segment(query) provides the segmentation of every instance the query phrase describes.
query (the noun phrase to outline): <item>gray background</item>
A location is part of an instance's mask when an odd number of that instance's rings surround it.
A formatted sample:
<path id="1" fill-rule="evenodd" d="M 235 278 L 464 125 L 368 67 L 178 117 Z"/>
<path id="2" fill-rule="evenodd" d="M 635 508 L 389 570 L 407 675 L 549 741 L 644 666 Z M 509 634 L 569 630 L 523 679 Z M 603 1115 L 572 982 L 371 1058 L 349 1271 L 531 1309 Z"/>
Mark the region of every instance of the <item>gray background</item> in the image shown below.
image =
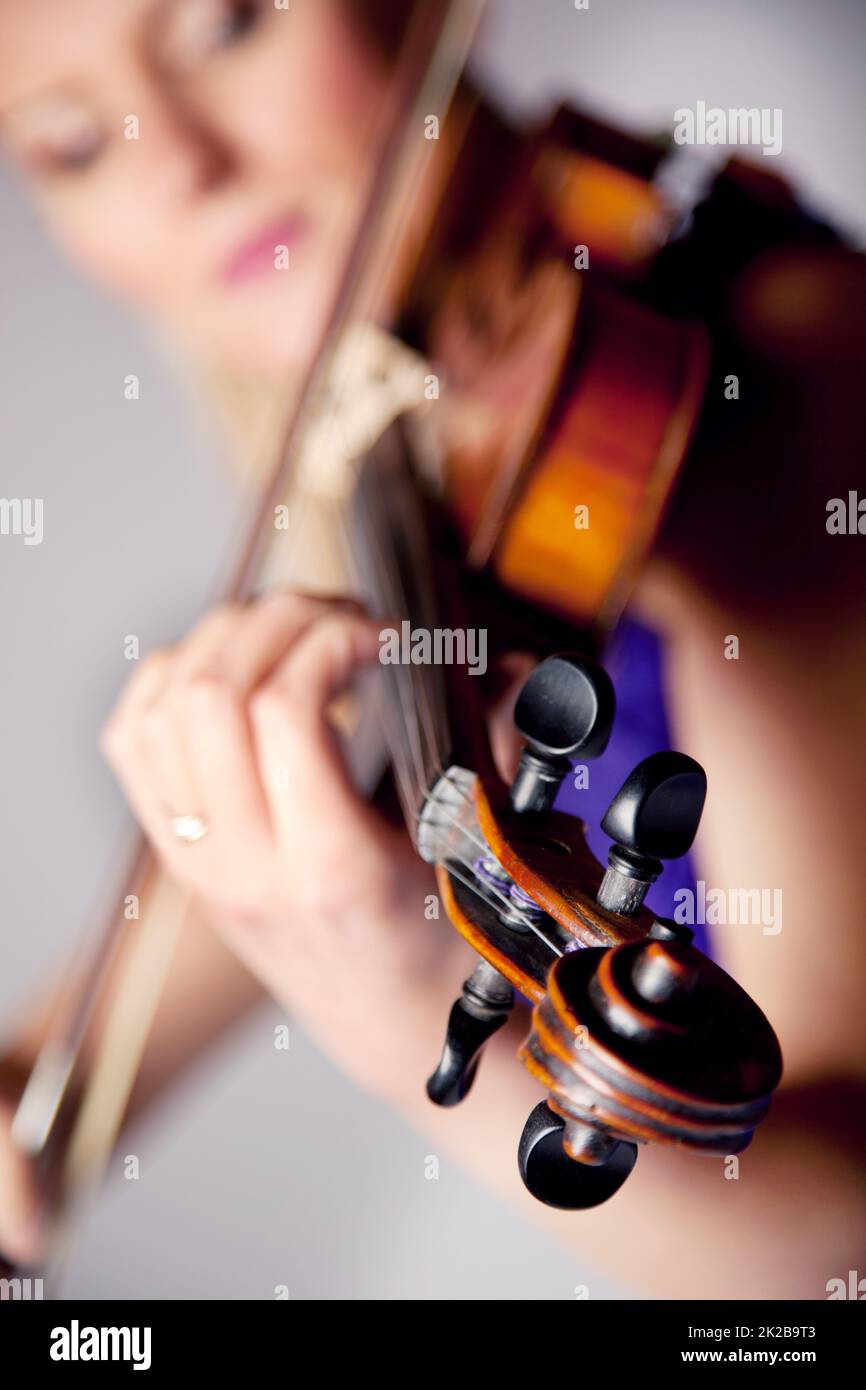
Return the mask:
<path id="1" fill-rule="evenodd" d="M 137 632 L 144 648 L 179 636 L 213 594 L 216 573 L 238 527 L 236 485 L 173 384 L 169 368 L 142 329 L 72 276 L 49 247 L 32 213 L 6 175 L 0 176 L 2 444 L 0 495 L 45 497 L 45 540 L 38 548 L 0 536 L 0 628 L 3 671 L 0 758 L 4 788 L 1 829 L 3 916 L 0 943 L 0 1024 L 5 1025 L 74 950 L 129 831 L 121 799 L 95 750 L 96 735 L 129 669 L 121 654 L 124 635 Z M 177 1088 L 126 1146 L 141 1158 L 141 1179 L 126 1183 L 118 1164 L 86 1221 L 66 1277 L 66 1292 L 83 1297 L 272 1297 L 275 1284 L 287 1284 L 292 1297 L 365 1298 L 569 1299 L 580 1282 L 589 1284 L 592 1297 L 628 1297 L 515 1216 L 446 1161 L 438 1183 L 424 1179 L 425 1141 L 380 1105 L 355 1091 L 293 1027 L 291 1052 L 278 1054 L 271 1043 L 277 1012 L 265 1010 Z M 809 200 L 861 239 L 866 220 L 863 172 L 861 78 L 866 12 L 855 0 L 816 5 L 809 0 L 660 0 L 592 0 L 589 12 L 575 12 L 572 0 L 493 0 L 479 66 L 502 100 L 528 114 L 569 93 L 597 113 L 639 130 L 670 128 L 675 108 L 695 104 L 782 107 L 784 150 L 772 166 L 796 178 Z M 124 401 L 122 379 L 132 371 L 142 378 L 141 401 Z"/>

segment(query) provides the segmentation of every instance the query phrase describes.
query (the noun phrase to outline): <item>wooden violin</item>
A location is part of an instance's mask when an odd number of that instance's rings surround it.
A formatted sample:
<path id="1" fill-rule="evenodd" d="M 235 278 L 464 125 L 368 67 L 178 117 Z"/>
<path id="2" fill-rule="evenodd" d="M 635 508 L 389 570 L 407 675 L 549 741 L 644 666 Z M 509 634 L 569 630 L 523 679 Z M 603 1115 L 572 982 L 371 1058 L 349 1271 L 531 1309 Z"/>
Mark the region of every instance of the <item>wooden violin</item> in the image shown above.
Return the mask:
<path id="1" fill-rule="evenodd" d="M 603 824 L 613 843 L 606 868 L 590 854 L 581 822 L 553 807 L 573 763 L 603 756 L 615 715 L 614 687 L 597 661 L 652 543 L 701 419 L 712 350 L 712 293 L 699 249 L 748 209 L 756 245 L 797 223 L 784 187 L 732 162 L 721 177 L 721 212 L 703 217 L 697 242 L 688 235 L 695 205 L 672 193 L 667 153 L 565 112 L 532 138 L 519 140 L 458 84 L 481 11 L 479 0 L 438 0 L 419 9 L 408 30 L 392 95 L 395 119 L 341 292 L 230 592 L 241 598 L 306 579 L 304 553 L 335 553 L 374 615 L 413 634 L 485 632 L 493 654 L 517 646 L 545 656 L 518 698 L 515 722 L 525 744 L 516 778 L 506 787 L 493 765 L 476 684 L 466 666 L 405 661 L 381 665 L 381 722 L 407 825 L 420 855 L 435 866 L 443 908 L 480 958 L 448 1020 L 442 1059 L 427 1084 L 432 1103 L 452 1106 L 468 1094 L 485 1041 L 504 1023 L 518 991 L 534 1008 L 520 1059 L 540 1084 L 540 1099 L 518 1144 L 519 1167 L 530 1192 L 555 1207 L 586 1208 L 608 1199 L 627 1178 L 643 1143 L 678 1145 L 703 1154 L 736 1154 L 747 1146 L 781 1076 L 781 1055 L 770 1024 L 744 990 L 693 945 L 688 930 L 647 910 L 643 898 L 665 861 L 687 851 L 697 830 L 707 785 L 700 766 L 682 753 L 660 752 L 640 763 L 614 798 Z M 121 902 L 95 949 L 85 988 L 40 1058 L 19 1108 L 17 1132 L 29 1150 L 56 1164 L 61 1201 L 84 1187 L 114 1142 L 187 904 L 142 844 Z M 406 249 L 413 199 L 431 153 L 430 115 L 456 129 L 454 164 L 423 237 Z M 102 1037 L 85 1075 L 81 1046 L 97 1025 Z M 274 529 L 275 508 L 293 519 L 288 533 Z M 395 296 L 393 266 L 403 267 Z"/>

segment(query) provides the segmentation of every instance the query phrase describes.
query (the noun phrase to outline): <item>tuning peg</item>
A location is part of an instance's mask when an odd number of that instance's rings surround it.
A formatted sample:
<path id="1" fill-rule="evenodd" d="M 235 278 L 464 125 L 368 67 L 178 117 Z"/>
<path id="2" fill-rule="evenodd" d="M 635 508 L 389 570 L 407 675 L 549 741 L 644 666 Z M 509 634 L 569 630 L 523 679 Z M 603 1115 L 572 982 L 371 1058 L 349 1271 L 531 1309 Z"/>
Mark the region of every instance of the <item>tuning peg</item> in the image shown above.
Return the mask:
<path id="1" fill-rule="evenodd" d="M 518 1150 L 518 1167 L 525 1186 L 536 1199 L 552 1207 L 573 1210 L 587 1209 L 605 1202 L 616 1193 L 631 1173 L 637 1159 L 637 1146 L 629 1141 L 618 1141 L 589 1126 L 566 1121 L 552 1110 L 547 1101 L 542 1101 L 531 1113 L 524 1128 Z"/>
<path id="2" fill-rule="evenodd" d="M 695 932 L 686 925 L 678 923 L 673 919 L 662 917 L 656 917 L 649 932 L 649 937 L 657 940 L 670 941 L 677 941 L 684 945 L 693 943 Z"/>
<path id="3" fill-rule="evenodd" d="M 537 667 L 524 684 L 516 704 L 514 718 L 517 729 L 526 742 L 510 795 L 512 807 L 521 813 L 546 811 L 551 808 L 561 781 L 570 770 L 572 758 L 594 759 L 602 754 L 609 740 L 615 711 L 615 693 L 609 677 L 601 667 L 577 655 L 563 653 L 547 659 Z"/>
<path id="4" fill-rule="evenodd" d="M 480 959 L 471 976 L 464 984 L 461 998 L 456 1001 L 450 1012 L 442 1055 L 436 1070 L 427 1082 L 427 1095 L 437 1106 L 450 1107 L 461 1102 L 473 1084 L 484 1045 L 504 1024 L 513 1006 L 514 992 L 509 982 L 487 961 Z"/>
<path id="5" fill-rule="evenodd" d="M 667 751 L 653 754 L 637 765 L 612 801 L 602 821 L 602 830 L 617 842 L 609 853 L 607 869 L 598 894 L 599 904 L 612 911 L 628 915 L 636 912 L 650 886 L 663 870 L 662 860 L 678 858 L 690 849 L 698 828 L 706 794 L 706 775 L 699 763 L 682 753 Z"/>

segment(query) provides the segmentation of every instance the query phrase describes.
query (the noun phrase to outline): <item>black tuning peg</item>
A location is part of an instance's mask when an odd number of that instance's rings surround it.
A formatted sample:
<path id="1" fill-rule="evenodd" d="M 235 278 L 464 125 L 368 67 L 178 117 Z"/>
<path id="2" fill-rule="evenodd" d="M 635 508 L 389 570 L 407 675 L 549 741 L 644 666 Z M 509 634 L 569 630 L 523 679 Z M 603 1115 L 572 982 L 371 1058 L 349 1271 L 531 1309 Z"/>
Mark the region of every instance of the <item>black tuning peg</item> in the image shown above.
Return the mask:
<path id="1" fill-rule="evenodd" d="M 551 1109 L 546 1101 L 542 1101 L 531 1113 L 524 1128 L 518 1150 L 518 1167 L 525 1186 L 536 1199 L 552 1207 L 571 1210 L 587 1209 L 601 1204 L 614 1195 L 630 1175 L 637 1159 L 637 1145 L 625 1140 L 617 1140 L 585 1125 L 568 1123 Z"/>
<path id="2" fill-rule="evenodd" d="M 564 653 L 549 658 L 539 665 L 524 684 L 516 704 L 514 718 L 517 729 L 526 742 L 510 795 L 512 807 L 519 812 L 544 812 L 551 808 L 561 781 L 570 770 L 572 758 L 594 759 L 602 754 L 609 740 L 615 712 L 615 694 L 610 678 L 601 667 L 577 655 Z"/>
<path id="3" fill-rule="evenodd" d="M 450 1012 L 442 1055 L 438 1067 L 426 1084 L 428 1097 L 437 1105 L 450 1108 L 463 1100 L 473 1083 L 483 1047 L 505 1022 L 513 1006 L 514 992 L 508 981 L 488 962 L 481 958 L 469 979 L 464 983 L 462 997 L 455 1002 Z"/>
<path id="4" fill-rule="evenodd" d="M 602 830 L 616 842 L 609 854 L 608 867 L 598 894 L 599 904 L 612 911 L 629 915 L 636 912 L 650 886 L 662 871 L 662 860 L 679 858 L 691 847 L 700 821 L 706 794 L 706 775 L 699 763 L 682 753 L 666 751 L 650 755 L 635 768 L 612 801 L 602 821 Z"/>
<path id="5" fill-rule="evenodd" d="M 694 939 L 695 932 L 686 925 L 678 923 L 673 919 L 662 917 L 656 917 L 649 932 L 649 936 L 655 940 L 670 941 L 677 941 L 685 945 L 691 944 Z"/>

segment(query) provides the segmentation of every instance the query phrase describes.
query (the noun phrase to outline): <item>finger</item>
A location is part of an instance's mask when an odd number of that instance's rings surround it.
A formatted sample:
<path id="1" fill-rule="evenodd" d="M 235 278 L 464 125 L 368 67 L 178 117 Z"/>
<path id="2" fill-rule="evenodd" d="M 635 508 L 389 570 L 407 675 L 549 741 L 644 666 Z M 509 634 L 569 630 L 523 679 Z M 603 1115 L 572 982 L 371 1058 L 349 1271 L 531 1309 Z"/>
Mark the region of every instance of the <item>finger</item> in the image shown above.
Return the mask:
<path id="1" fill-rule="evenodd" d="M 111 764 L 124 755 L 130 742 L 130 731 L 136 728 L 139 716 L 164 690 L 175 654 L 173 648 L 161 648 L 147 655 L 127 682 L 106 724 L 101 737 L 102 750 Z"/>
<path id="2" fill-rule="evenodd" d="M 379 646 L 378 630 L 367 619 L 336 615 L 321 620 L 304 634 L 270 678 L 253 696 L 250 711 L 260 776 L 277 836 L 290 847 L 300 816 L 313 806 L 325 811 L 322 824 L 328 843 L 344 839 L 346 826 L 371 828 L 379 823 L 352 786 L 327 713 L 328 706 L 360 668 L 378 658 Z"/>
<path id="3" fill-rule="evenodd" d="M 245 610 L 242 604 L 224 603 L 210 610 L 193 628 L 178 647 L 172 673 L 173 682 L 180 681 L 201 668 L 210 656 L 231 643 L 233 635 L 241 625 Z"/>
<path id="4" fill-rule="evenodd" d="M 186 669 L 200 663 L 208 653 L 223 643 L 242 609 L 235 605 L 221 605 L 208 613 L 181 644 L 159 648 L 147 654 L 125 686 L 106 725 L 102 741 L 110 756 L 115 744 L 121 744 L 128 728 L 136 725 L 142 713 L 164 694 L 171 679 L 182 677 Z"/>
<path id="5" fill-rule="evenodd" d="M 205 663 L 210 655 L 228 641 L 244 610 L 238 605 L 226 604 L 211 610 L 179 645 L 159 650 L 147 656 L 123 693 L 103 735 L 102 746 L 123 787 L 134 814 L 153 842 L 165 851 L 178 847 L 169 824 L 175 815 L 202 814 L 191 763 L 173 713 L 166 701 L 170 690 L 183 678 L 184 673 Z"/>
<path id="6" fill-rule="evenodd" d="M 227 682 L 241 695 L 247 695 L 268 676 L 292 644 L 320 617 L 330 611 L 358 612 L 358 605 L 351 599 L 328 599 L 276 590 L 247 606 L 236 609 L 239 616 L 220 642 L 191 651 L 188 658 L 178 668 L 178 680 L 192 679 L 201 676 Z"/>
<path id="7" fill-rule="evenodd" d="M 157 773 L 151 750 L 151 738 L 146 736 L 143 725 L 149 711 L 157 707 L 167 687 L 177 649 L 164 648 L 148 655 L 128 684 L 102 734 L 101 743 L 102 750 L 118 779 L 135 817 L 154 841 L 159 841 L 166 833 L 166 791 L 164 774 Z"/>
<path id="8" fill-rule="evenodd" d="M 211 850 L 220 851 L 230 844 L 239 855 L 256 841 L 273 842 L 273 831 L 268 802 L 261 783 L 256 751 L 245 703 L 229 683 L 221 680 L 200 677 L 189 684 L 181 698 L 185 703 L 185 748 L 193 769 L 203 814 L 208 824 Z"/>
<path id="9" fill-rule="evenodd" d="M 32 1164 L 15 1146 L 12 1140 L 10 1130 L 14 1107 L 5 1100 L 0 1103 L 0 1250 L 12 1262 L 26 1267 L 36 1264 L 41 1252 L 40 1196 Z"/>
<path id="10" fill-rule="evenodd" d="M 522 686 L 537 663 L 534 657 L 526 653 L 513 652 L 505 654 L 500 660 L 499 666 L 504 685 L 488 712 L 488 729 L 491 749 L 498 772 L 506 783 L 512 782 L 518 766 L 521 742 L 514 723 L 514 709 Z"/>
<path id="11" fill-rule="evenodd" d="M 235 621 L 218 642 L 202 643 L 191 649 L 168 693 L 194 784 L 200 789 L 199 802 L 210 827 L 219 835 L 220 842 L 238 847 L 257 838 L 272 838 L 268 804 L 261 786 L 251 731 L 245 709 L 246 698 L 271 671 L 294 641 L 333 604 L 308 596 L 277 591 L 238 611 Z"/>
<path id="12" fill-rule="evenodd" d="M 177 692 L 185 690 L 186 682 L 228 645 L 242 623 L 244 609 L 239 605 L 225 604 L 211 610 L 173 652 L 160 685 L 152 688 L 149 700 L 140 700 L 130 710 L 129 719 L 138 723 L 134 733 L 134 764 L 128 770 L 128 777 L 135 782 L 137 801 L 144 806 L 148 827 L 153 838 L 163 837 L 167 846 L 174 843 L 171 821 L 178 816 L 197 816 L 208 822 L 206 798 L 200 786 L 185 730 L 185 706 L 177 701 Z"/>

